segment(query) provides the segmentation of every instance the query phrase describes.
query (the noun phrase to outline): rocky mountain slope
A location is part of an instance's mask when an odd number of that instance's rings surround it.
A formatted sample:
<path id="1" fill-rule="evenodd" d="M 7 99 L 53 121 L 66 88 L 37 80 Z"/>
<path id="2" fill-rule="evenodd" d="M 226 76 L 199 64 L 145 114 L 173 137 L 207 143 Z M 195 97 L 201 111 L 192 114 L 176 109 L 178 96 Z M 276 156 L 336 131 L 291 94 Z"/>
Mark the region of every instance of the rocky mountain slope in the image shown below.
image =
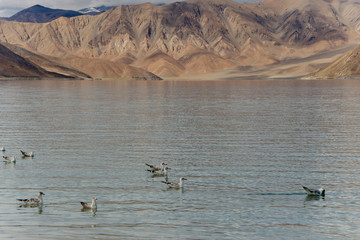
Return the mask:
<path id="1" fill-rule="evenodd" d="M 348 78 L 360 78 L 360 46 L 357 47 L 349 51 L 343 55 L 335 61 L 328 65 L 322 68 L 318 71 L 313 74 L 306 76 L 306 78 L 325 79 Z"/>
<path id="2" fill-rule="evenodd" d="M 287 61 L 307 58 L 353 44 L 359 40 L 360 20 L 358 16 L 360 0 L 266 0 L 259 2 L 245 4 L 227 0 L 190 0 L 159 6 L 148 4 L 120 6 L 95 16 L 79 16 L 71 18 L 60 18 L 48 23 L 24 23 L 0 21 L 0 41 L 21 47 L 44 57 L 49 57 L 52 61 L 96 78 L 146 78 L 189 76 L 196 74 L 213 72 L 231 68 L 235 71 L 242 71 L 239 66 L 245 66 L 254 69 L 278 64 Z"/>
<path id="3" fill-rule="evenodd" d="M 4 78 L 15 77 L 38 78 L 44 77 L 51 78 L 65 78 L 69 76 L 67 76 L 56 73 L 50 72 L 43 69 L 37 65 L 18 55 L 0 43 L 0 77 L 6 77 Z"/>

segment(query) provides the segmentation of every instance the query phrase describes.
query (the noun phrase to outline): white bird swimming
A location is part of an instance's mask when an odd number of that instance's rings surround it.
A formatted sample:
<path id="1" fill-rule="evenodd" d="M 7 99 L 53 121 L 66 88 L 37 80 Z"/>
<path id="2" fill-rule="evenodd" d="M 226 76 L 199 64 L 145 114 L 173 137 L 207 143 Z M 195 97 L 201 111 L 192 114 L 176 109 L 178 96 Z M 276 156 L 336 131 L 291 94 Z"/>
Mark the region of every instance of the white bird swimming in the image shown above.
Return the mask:
<path id="1" fill-rule="evenodd" d="M 83 208 L 88 209 L 97 209 L 97 205 L 96 200 L 98 199 L 94 196 L 92 197 L 92 201 L 91 203 L 85 202 L 80 202 L 80 204 L 81 204 Z"/>
<path id="2" fill-rule="evenodd" d="M 321 188 L 317 189 L 311 189 L 306 187 L 302 185 L 302 186 L 309 196 L 325 196 L 325 189 Z"/>
<path id="3" fill-rule="evenodd" d="M 5 147 L 0 147 L 0 151 L 6 151 Z"/>
<path id="4" fill-rule="evenodd" d="M 3 156 L 4 160 L 7 162 L 11 162 L 15 163 L 16 161 L 16 157 L 14 156 L 11 157 L 7 156 Z"/>
<path id="5" fill-rule="evenodd" d="M 21 150 L 19 151 L 22 153 L 23 157 L 34 157 L 34 152 L 33 151 L 29 152 L 25 152 Z"/>
<path id="6" fill-rule="evenodd" d="M 166 181 L 161 181 L 166 184 L 167 184 L 169 188 L 183 188 L 183 181 L 188 179 L 185 179 L 187 178 L 181 177 L 180 176 L 179 183 L 170 182 Z"/>
<path id="7" fill-rule="evenodd" d="M 150 170 L 158 171 L 161 170 L 163 171 L 165 166 L 168 164 L 162 162 L 160 165 L 160 167 L 155 166 L 145 163 L 146 165 L 150 167 Z"/>
<path id="8" fill-rule="evenodd" d="M 17 200 L 22 202 L 26 204 L 35 205 L 39 205 L 43 204 L 43 198 L 42 196 L 46 195 L 42 192 L 39 192 L 37 198 L 23 199 L 17 199 Z"/>
<path id="9" fill-rule="evenodd" d="M 156 170 L 148 169 L 146 170 L 150 172 L 154 175 L 152 176 L 167 176 L 168 171 L 167 173 L 167 171 L 171 169 L 167 167 L 166 167 L 162 170 Z"/>

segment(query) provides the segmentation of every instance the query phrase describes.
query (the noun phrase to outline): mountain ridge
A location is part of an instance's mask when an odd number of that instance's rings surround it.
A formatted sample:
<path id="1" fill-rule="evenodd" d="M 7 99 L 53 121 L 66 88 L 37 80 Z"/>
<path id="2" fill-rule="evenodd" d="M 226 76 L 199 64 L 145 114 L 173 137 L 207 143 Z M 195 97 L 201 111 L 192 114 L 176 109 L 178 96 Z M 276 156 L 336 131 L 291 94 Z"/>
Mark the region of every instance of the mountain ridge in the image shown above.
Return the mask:
<path id="1" fill-rule="evenodd" d="M 97 7 L 84 8 L 77 11 L 73 10 L 57 9 L 50 8 L 37 4 L 22 10 L 7 18 L 1 18 L 8 21 L 26 22 L 37 23 L 45 23 L 50 22 L 58 18 L 63 17 L 69 18 L 84 15 L 96 15 L 106 11 L 116 6 L 106 6 L 104 5 Z"/>
<path id="2" fill-rule="evenodd" d="M 257 69 L 275 65 L 293 59 L 305 59 L 311 56 L 351 45 L 360 39 L 359 29 L 360 21 L 352 9 L 359 5 L 359 0 L 342 1 L 338 0 L 329 1 L 323 0 L 315 1 L 266 0 L 262 2 L 242 3 L 231 1 L 210 0 L 205 2 L 197 0 L 189 0 L 158 6 L 149 3 L 136 5 L 123 5 L 94 16 L 85 15 L 69 18 L 62 17 L 47 23 L 24 23 L 0 21 L 0 41 L 19 46 L 43 56 L 49 56 L 59 62 L 74 64 L 68 67 L 77 69 L 95 78 L 103 78 L 108 65 L 110 74 L 105 75 L 111 78 L 124 77 L 120 68 L 129 67 L 161 77 L 182 77 L 231 69 Z M 330 57 L 321 62 L 314 63 L 309 71 L 330 61 Z M 91 62 L 88 68 L 76 62 Z M 103 71 L 94 71 L 95 65 L 102 66 Z M 296 68 L 291 68 L 295 76 L 300 76 Z"/>
<path id="3" fill-rule="evenodd" d="M 25 9 L 19 12 L 8 18 L 6 18 L 6 20 L 11 21 L 26 22 L 39 23 L 43 23 L 52 21 L 60 17 L 73 17 L 77 16 L 82 15 L 82 13 L 75 11 L 71 10 L 55 9 L 48 8 L 38 4 L 31 7 Z"/>

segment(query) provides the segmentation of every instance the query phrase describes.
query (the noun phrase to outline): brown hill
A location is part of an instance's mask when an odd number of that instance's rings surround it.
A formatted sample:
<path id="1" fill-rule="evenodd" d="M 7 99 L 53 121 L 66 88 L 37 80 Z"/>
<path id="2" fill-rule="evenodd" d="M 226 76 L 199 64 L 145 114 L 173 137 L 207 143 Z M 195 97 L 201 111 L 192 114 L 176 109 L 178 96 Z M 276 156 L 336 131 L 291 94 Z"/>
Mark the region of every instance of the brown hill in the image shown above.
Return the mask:
<path id="1" fill-rule="evenodd" d="M 357 46 L 357 47 L 349 51 L 332 63 L 326 66 L 315 73 L 313 74 L 309 74 L 306 78 L 326 79 L 347 78 L 356 78 L 360 77 L 360 46 Z"/>
<path id="2" fill-rule="evenodd" d="M 0 77 L 5 78 L 17 77 L 36 78 L 46 77 L 49 78 L 66 78 L 67 76 L 56 73 L 46 71 L 37 65 L 16 54 L 12 51 L 0 43 Z"/>
<path id="3" fill-rule="evenodd" d="M 5 44 L 3 45 L 16 54 L 33 63 L 37 65 L 42 67 L 45 70 L 49 72 L 59 73 L 61 78 L 62 77 L 67 76 L 67 77 L 76 78 L 91 78 L 91 76 L 79 71 L 76 69 L 70 68 L 60 64 L 59 61 L 53 61 L 52 62 L 51 57 L 46 56 L 48 57 L 41 56 L 32 52 L 16 46 L 9 44 Z"/>
<path id="4" fill-rule="evenodd" d="M 171 77 L 192 75 L 196 73 L 207 73 L 237 66 L 250 66 L 254 68 L 261 68 L 293 59 L 309 58 L 315 55 L 350 45 L 358 40 L 360 21 L 353 9 L 359 8 L 359 0 L 268 0 L 252 3 L 239 3 L 228 0 L 190 0 L 159 6 L 148 4 L 121 6 L 95 16 L 81 16 L 70 18 L 60 18 L 48 23 L 35 24 L 0 21 L 0 41 L 18 45 L 71 69 L 75 69 L 94 78 L 132 78 L 156 79 L 156 75 L 163 77 Z M 289 71 L 299 71 L 291 67 Z M 320 63 L 325 64 L 330 58 Z M 313 67 L 303 69 L 314 70 Z"/>

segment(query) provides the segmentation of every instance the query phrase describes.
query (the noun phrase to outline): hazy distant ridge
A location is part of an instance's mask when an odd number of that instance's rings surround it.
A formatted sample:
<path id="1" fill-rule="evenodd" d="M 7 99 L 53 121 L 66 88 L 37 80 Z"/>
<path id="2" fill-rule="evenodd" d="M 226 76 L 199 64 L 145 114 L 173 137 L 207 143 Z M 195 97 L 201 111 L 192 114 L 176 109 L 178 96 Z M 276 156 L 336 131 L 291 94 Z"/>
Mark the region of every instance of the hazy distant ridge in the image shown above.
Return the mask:
<path id="1" fill-rule="evenodd" d="M 73 17 L 83 15 L 96 15 L 109 10 L 113 6 L 105 6 L 93 7 L 81 9 L 77 11 L 60 9 L 55 9 L 49 8 L 39 5 L 35 5 L 20 11 L 12 16 L 8 18 L 4 18 L 5 20 L 12 21 L 22 22 L 43 23 L 50 22 L 60 17 Z"/>
<path id="2" fill-rule="evenodd" d="M 104 6 L 94 7 L 84 8 L 77 11 L 83 14 L 90 15 L 96 15 L 106 11 L 114 7 L 115 6 L 106 6 L 102 5 Z"/>

